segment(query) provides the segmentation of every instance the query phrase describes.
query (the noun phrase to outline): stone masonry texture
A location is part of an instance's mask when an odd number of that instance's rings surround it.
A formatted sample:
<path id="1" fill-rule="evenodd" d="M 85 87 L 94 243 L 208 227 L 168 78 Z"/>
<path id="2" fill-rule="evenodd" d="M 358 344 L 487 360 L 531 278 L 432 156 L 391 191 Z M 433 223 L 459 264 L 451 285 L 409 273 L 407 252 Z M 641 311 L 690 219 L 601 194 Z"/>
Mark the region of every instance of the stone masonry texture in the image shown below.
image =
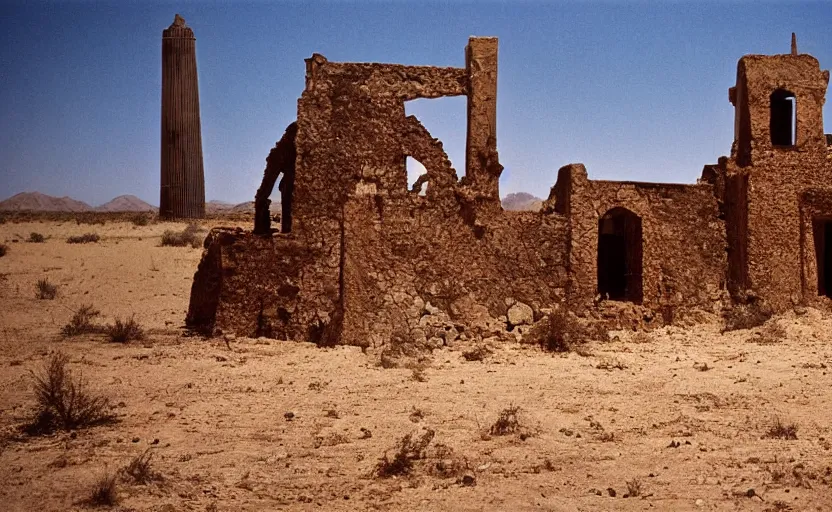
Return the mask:
<path id="1" fill-rule="evenodd" d="M 187 325 L 207 331 L 379 348 L 401 338 L 430 347 L 453 344 L 457 339 L 480 339 L 521 329 L 553 308 L 566 308 L 585 318 L 596 318 L 612 304 L 630 304 L 639 315 L 636 325 L 663 325 L 721 312 L 753 295 L 779 312 L 799 304 L 831 307 L 832 284 L 832 159 L 821 119 L 829 75 L 812 56 L 796 53 L 771 56 L 748 55 L 739 60 L 736 83 L 728 92 L 737 114 L 731 154 L 705 166 L 696 184 L 666 184 L 592 180 L 581 163 L 563 166 L 540 212 L 503 211 L 499 201 L 500 165 L 496 127 L 497 38 L 471 38 L 465 50 L 464 68 L 330 62 L 318 53 L 306 60 L 306 86 L 298 102 L 297 119 L 271 152 L 257 200 L 265 206 L 279 172 L 291 174 L 289 194 L 291 224 L 270 230 L 268 216 L 258 218 L 256 230 L 217 228 L 206 237 L 204 254 L 194 279 Z M 405 115 L 406 100 L 463 95 L 469 99 L 465 175 L 460 181 L 439 140 L 433 138 L 416 117 Z M 417 183 L 427 185 L 424 194 L 407 187 L 406 157 L 417 159 L 427 170 Z"/>

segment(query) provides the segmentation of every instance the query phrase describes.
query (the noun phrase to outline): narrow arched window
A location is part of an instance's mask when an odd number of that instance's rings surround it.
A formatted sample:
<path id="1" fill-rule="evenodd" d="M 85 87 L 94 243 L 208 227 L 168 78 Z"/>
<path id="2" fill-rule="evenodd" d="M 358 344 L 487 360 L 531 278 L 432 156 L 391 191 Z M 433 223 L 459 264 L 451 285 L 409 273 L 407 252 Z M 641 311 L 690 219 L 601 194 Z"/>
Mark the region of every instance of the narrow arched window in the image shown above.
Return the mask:
<path id="1" fill-rule="evenodd" d="M 771 94 L 770 101 L 770 126 L 771 142 L 773 146 L 777 146 L 790 147 L 795 145 L 796 137 L 796 99 L 794 93 L 783 89 L 777 89 Z"/>

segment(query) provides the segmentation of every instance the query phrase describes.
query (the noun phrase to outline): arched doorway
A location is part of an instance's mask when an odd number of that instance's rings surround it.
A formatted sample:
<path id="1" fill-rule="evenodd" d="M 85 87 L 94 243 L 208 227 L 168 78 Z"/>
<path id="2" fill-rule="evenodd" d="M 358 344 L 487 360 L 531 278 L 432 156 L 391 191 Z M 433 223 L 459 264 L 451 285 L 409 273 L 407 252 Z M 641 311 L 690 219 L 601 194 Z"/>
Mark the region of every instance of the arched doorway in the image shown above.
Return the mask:
<path id="1" fill-rule="evenodd" d="M 618 207 L 610 210 L 599 219 L 597 271 L 598 292 L 603 299 L 627 301 L 639 304 L 643 301 L 642 271 L 642 225 L 640 217 L 626 208 Z"/>

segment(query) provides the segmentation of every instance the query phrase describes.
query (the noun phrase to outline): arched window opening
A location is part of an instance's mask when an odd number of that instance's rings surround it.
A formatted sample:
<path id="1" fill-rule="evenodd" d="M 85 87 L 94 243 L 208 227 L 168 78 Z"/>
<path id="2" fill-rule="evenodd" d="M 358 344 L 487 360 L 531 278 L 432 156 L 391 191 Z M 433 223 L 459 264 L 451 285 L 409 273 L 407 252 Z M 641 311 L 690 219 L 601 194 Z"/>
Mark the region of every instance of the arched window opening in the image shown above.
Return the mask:
<path id="1" fill-rule="evenodd" d="M 427 175 L 427 171 L 423 164 L 417 160 L 407 155 L 406 160 L 408 190 L 421 196 L 425 196 L 429 185 Z"/>
<path id="2" fill-rule="evenodd" d="M 796 141 L 796 99 L 794 93 L 783 89 L 777 89 L 771 94 L 770 101 L 770 124 L 771 142 L 773 146 L 789 147 L 795 145 Z"/>
<path id="3" fill-rule="evenodd" d="M 639 304 L 643 301 L 642 267 L 643 246 L 641 217 L 625 208 L 618 207 L 610 210 L 599 219 L 597 271 L 598 292 L 603 299 L 633 302 Z"/>

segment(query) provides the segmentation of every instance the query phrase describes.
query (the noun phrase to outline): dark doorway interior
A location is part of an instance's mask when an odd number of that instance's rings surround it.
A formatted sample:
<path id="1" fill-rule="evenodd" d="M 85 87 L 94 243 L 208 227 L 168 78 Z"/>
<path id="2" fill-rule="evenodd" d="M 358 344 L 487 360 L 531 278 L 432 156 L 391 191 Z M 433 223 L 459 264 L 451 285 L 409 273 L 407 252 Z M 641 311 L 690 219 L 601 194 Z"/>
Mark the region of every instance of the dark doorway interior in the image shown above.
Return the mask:
<path id="1" fill-rule="evenodd" d="M 796 104 L 795 95 L 788 91 L 782 89 L 778 89 L 770 96 L 770 132 L 772 145 L 787 147 L 795 145 L 796 133 Z"/>
<path id="2" fill-rule="evenodd" d="M 818 281 L 818 294 L 832 298 L 832 219 L 823 219 L 814 221 L 814 233 L 816 253 Z"/>
<path id="3" fill-rule="evenodd" d="M 643 301 L 642 270 L 642 229 L 641 218 L 634 213 L 624 208 L 614 208 L 606 213 L 599 221 L 598 256 L 597 264 L 598 274 L 598 293 L 605 299 L 627 301 L 639 304 Z"/>

